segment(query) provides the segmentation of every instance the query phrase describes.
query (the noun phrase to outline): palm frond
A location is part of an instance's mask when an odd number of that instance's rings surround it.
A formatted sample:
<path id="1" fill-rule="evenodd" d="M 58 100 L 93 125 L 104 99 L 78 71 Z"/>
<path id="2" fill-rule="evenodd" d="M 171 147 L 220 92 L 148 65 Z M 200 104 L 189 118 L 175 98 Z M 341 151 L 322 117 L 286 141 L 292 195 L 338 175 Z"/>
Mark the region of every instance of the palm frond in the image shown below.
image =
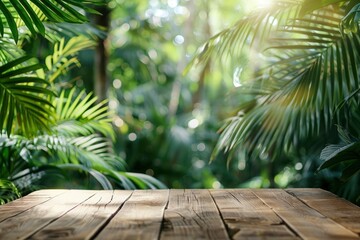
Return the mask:
<path id="1" fill-rule="evenodd" d="M 137 184 L 137 188 L 146 189 L 146 188 L 155 189 L 167 189 L 167 186 L 165 185 L 161 182 L 153 177 L 150 176 L 145 174 L 137 173 L 133 173 L 127 172 L 122 174 L 125 174 L 123 175 L 129 178 L 134 182 Z"/>
<path id="2" fill-rule="evenodd" d="M 48 70 L 46 77 L 49 82 L 54 82 L 60 75 L 65 73 L 69 70 L 70 66 L 74 64 L 78 66 L 80 65 L 79 61 L 77 60 L 76 55 L 82 50 L 96 46 L 96 42 L 87 38 L 81 35 L 79 36 L 73 37 L 65 43 L 65 39 L 63 38 L 58 42 L 54 46 L 53 54 L 48 56 L 45 61 L 46 61 L 46 66 Z"/>
<path id="3" fill-rule="evenodd" d="M 13 43 L 13 39 L 8 35 L 1 37 L 0 40 L 0 62 L 2 63 L 6 63 L 10 61 L 14 60 L 23 56 L 24 56 L 24 51 L 16 45 Z"/>
<path id="4" fill-rule="evenodd" d="M 8 180 L 4 179 L 0 179 L 0 205 L 1 205 L 14 200 L 21 197 L 20 191 L 17 188 L 14 183 Z"/>
<path id="5" fill-rule="evenodd" d="M 121 171 L 116 171 L 109 169 L 104 169 L 103 173 L 113 180 L 114 181 L 116 186 L 119 187 L 126 189 L 165 189 L 167 188 L 163 183 L 156 179 L 150 176 L 144 174 L 127 172 Z"/>
<path id="6" fill-rule="evenodd" d="M 342 177 L 341 177 L 343 181 L 347 181 L 351 177 L 360 171 L 360 142 L 353 142 L 346 145 L 331 145 L 322 150 L 322 156 L 324 161 L 318 169 L 318 171 L 338 165 L 343 164 L 344 169 L 342 173 Z"/>
<path id="7" fill-rule="evenodd" d="M 28 148 L 34 151 L 41 151 L 42 155 L 46 156 L 48 164 L 55 164 L 53 165 L 68 163 L 77 164 L 96 169 L 102 168 L 107 169 L 125 170 L 125 164 L 124 160 L 112 153 L 111 143 L 105 138 L 95 134 L 92 135 L 76 137 L 67 137 L 55 135 L 45 135 L 36 137 L 28 144 Z"/>
<path id="8" fill-rule="evenodd" d="M 243 86 L 244 91 L 252 93 L 257 104 L 249 110 L 240 109 L 240 115 L 229 120 L 223 132 L 214 153 L 222 149 L 229 151 L 240 145 L 253 149 L 259 146 L 265 146 L 266 150 L 277 149 L 286 151 L 295 147 L 300 140 L 310 136 L 318 135 L 332 127 L 334 119 L 339 119 L 344 112 L 335 111 L 336 106 L 359 88 L 358 70 L 360 66 L 359 35 L 354 33 L 342 34 L 339 27 L 345 13 L 344 9 L 335 5 L 316 10 L 302 17 L 289 18 L 287 24 L 278 27 L 277 31 L 271 37 L 267 39 L 270 43 L 269 47 L 262 52 L 266 58 L 268 66 L 259 71 L 256 75 L 259 76 Z"/>
<path id="9" fill-rule="evenodd" d="M 238 22 L 231 27 L 224 30 L 209 39 L 203 46 L 199 48 L 198 52 L 185 71 L 186 73 L 192 65 L 200 63 L 205 63 L 209 60 L 211 56 L 217 56 L 218 59 L 238 59 L 242 55 L 244 47 L 260 46 L 264 47 L 267 40 L 273 31 L 289 22 L 290 20 L 295 18 L 300 14 L 302 0 L 278 0 L 273 2 L 270 8 L 259 9 L 251 14 L 247 17 L 238 21 Z"/>
<path id="10" fill-rule="evenodd" d="M 359 27 L 360 17 L 360 2 L 359 4 L 358 1 L 351 0 L 347 7 L 347 13 L 345 17 L 343 19 L 341 23 L 341 30 L 345 33 L 352 32 L 356 33 L 359 31 L 360 25 Z"/>
<path id="11" fill-rule="evenodd" d="M 148 188 L 166 188 L 164 184 L 150 176 L 143 174 L 125 172 L 125 162 L 119 157 L 113 154 L 110 149 L 109 142 L 105 139 L 96 135 L 91 135 L 89 136 L 71 138 L 67 138 L 56 136 L 43 136 L 33 141 L 36 141 L 37 148 L 48 153 L 48 164 L 55 166 L 62 169 L 73 170 L 81 170 L 86 172 L 96 179 L 97 182 L 105 189 L 111 189 L 114 187 L 120 187 L 125 189 Z"/>
<path id="12" fill-rule="evenodd" d="M 68 171 L 78 171 L 85 172 L 91 175 L 100 185 L 103 189 L 108 190 L 113 189 L 113 187 L 111 183 L 106 176 L 102 173 L 94 169 L 93 168 L 78 164 L 72 164 L 68 163 L 70 164 L 59 164 L 56 166 L 63 170 Z"/>
<path id="13" fill-rule="evenodd" d="M 111 114 L 109 111 L 105 101 L 96 104 L 97 98 L 91 95 L 93 94 L 86 94 L 84 89 L 79 93 L 76 92 L 76 88 L 73 88 L 67 95 L 67 91 L 62 91 L 57 99 L 55 99 L 53 103 L 54 104 L 57 117 L 57 124 L 53 128 L 54 131 L 66 136 L 77 136 L 81 135 L 84 136 L 99 132 L 106 136 L 115 137 L 110 118 Z"/>
<path id="14" fill-rule="evenodd" d="M 48 90 L 46 86 L 50 84 L 47 81 L 38 77 L 34 72 L 37 70 L 41 69 L 41 65 L 30 61 L 30 57 L 23 57 L 0 66 L 0 128 L 6 130 L 9 135 L 12 132 L 14 128 L 15 119 L 19 127 L 28 135 L 38 130 L 48 129 L 52 113 L 52 104 L 47 100 L 49 96 L 55 95 L 52 91 Z"/>
<path id="15" fill-rule="evenodd" d="M 24 24 L 29 29 L 32 34 L 39 33 L 45 36 L 45 28 L 43 22 L 46 16 L 46 21 L 55 22 L 60 22 L 79 23 L 86 22 L 87 18 L 83 12 L 90 12 L 95 13 L 96 11 L 91 8 L 90 5 L 95 4 L 102 4 L 102 1 L 98 0 L 80 0 L 76 1 L 72 0 L 65 0 L 61 1 L 57 0 L 48 0 L 44 1 L 36 0 L 8 0 L 0 2 L 0 11 L 5 16 L 0 23 L 0 33 L 3 33 L 4 26 L 9 27 L 13 35 L 14 40 L 17 41 L 19 36 L 19 32 L 18 27 Z"/>

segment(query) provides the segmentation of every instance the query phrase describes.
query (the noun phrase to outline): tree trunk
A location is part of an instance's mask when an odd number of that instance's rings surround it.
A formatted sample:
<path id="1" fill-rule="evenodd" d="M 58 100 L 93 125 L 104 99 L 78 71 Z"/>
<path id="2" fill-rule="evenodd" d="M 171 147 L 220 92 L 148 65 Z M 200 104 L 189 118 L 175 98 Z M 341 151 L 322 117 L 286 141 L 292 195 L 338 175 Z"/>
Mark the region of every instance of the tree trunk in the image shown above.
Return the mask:
<path id="1" fill-rule="evenodd" d="M 106 45 L 107 39 L 99 39 L 98 45 L 95 52 L 94 73 L 95 77 L 94 78 L 94 83 L 95 93 L 98 97 L 100 102 L 101 101 L 107 98 L 107 92 L 109 84 L 107 73 L 107 67 L 108 55 Z M 110 17 L 110 10 L 105 6 L 97 9 L 102 15 L 96 15 L 94 19 L 96 25 L 103 27 L 108 32 Z"/>

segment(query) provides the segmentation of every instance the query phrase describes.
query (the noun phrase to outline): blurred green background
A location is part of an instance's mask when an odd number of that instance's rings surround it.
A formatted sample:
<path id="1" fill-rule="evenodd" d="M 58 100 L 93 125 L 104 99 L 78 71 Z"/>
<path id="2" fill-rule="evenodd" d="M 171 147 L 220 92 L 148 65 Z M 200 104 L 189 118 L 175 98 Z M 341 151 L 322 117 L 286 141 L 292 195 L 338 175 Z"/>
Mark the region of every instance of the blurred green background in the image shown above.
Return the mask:
<path id="1" fill-rule="evenodd" d="M 320 157 L 321 150 L 329 143 L 336 143 L 340 140 L 335 126 L 325 133 L 301 139 L 296 148 L 286 153 L 279 153 L 274 161 L 260 146 L 250 152 L 242 146 L 231 155 L 221 152 L 215 155 L 210 163 L 211 156 L 219 137 L 219 131 L 228 117 L 235 114 L 239 105 L 251 99 L 249 95 L 239 92 L 234 82 L 233 63 L 221 64 L 215 61 L 210 61 L 203 65 L 192 67 L 184 76 L 183 71 L 201 45 L 212 36 L 224 29 L 231 26 L 244 15 L 258 8 L 267 7 L 268 1 L 193 1 L 180 0 L 124 1 L 118 0 L 109 2 L 111 13 L 109 37 L 106 41 L 109 58 L 107 69 L 110 82 L 108 96 L 110 100 L 109 105 L 116 113 L 113 123 L 117 130 L 116 150 L 123 156 L 132 171 L 145 173 L 151 175 L 165 183 L 169 188 L 293 187 L 319 187 L 327 189 L 355 201 L 359 192 L 359 176 L 354 177 L 345 184 L 340 180 L 341 170 L 336 168 L 315 172 L 323 161 Z M 249 52 L 245 52 L 238 61 L 250 62 L 243 74 L 251 75 L 259 68 L 260 62 Z M 91 73 L 83 78 L 91 79 Z"/>

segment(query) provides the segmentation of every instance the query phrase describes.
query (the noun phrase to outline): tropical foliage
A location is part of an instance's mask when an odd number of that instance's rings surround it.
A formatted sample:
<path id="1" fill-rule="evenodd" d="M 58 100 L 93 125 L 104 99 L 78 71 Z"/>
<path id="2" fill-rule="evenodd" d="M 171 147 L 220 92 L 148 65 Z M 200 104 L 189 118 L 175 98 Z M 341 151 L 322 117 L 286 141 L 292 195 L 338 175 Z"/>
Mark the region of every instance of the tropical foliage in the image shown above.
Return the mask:
<path id="1" fill-rule="evenodd" d="M 336 141 L 336 124 L 342 126 L 349 132 L 358 135 L 359 107 L 359 67 L 360 47 L 358 1 L 321 1 L 275 0 L 269 8 L 260 9 L 211 38 L 201 49 L 194 61 L 205 63 L 215 55 L 227 64 L 234 66 L 234 84 L 239 87 L 239 93 L 249 95 L 249 100 L 240 104 L 236 114 L 229 119 L 224 127 L 214 153 L 216 154 L 223 149 L 231 155 L 242 149 L 252 157 L 263 155 L 265 159 L 275 165 L 283 157 L 302 154 L 299 150 L 312 144 L 324 145 L 326 141 Z M 346 146 L 329 146 L 324 149 L 322 156 L 326 161 L 319 169 L 323 169 L 346 161 L 347 166 L 343 174 L 346 179 L 359 171 L 358 145 L 356 138 L 347 137 Z M 252 64 L 256 64 L 257 71 L 252 75 L 245 72 Z M 243 58 L 245 51 L 250 51 L 251 56 L 256 56 L 247 61 Z M 354 184 L 352 193 L 358 192 L 358 184 Z"/>
<path id="2" fill-rule="evenodd" d="M 100 0 L 72 1 L 7 0 L 0 3 L 0 149 L 0 202 L 8 202 L 34 189 L 45 187 L 118 188 L 143 188 L 164 187 L 155 177 L 173 188 L 268 187 L 322 187 L 354 201 L 358 196 L 360 180 L 358 150 L 360 134 L 356 126 L 359 121 L 359 88 L 358 81 L 359 49 L 358 1 L 352 0 L 271 0 L 267 6 L 249 13 L 249 9 L 265 1 L 260 0 L 248 1 L 234 0 L 222 1 L 154 0 L 150 1 Z M 187 70 L 187 75 L 181 73 L 197 49 L 204 42 Z M 92 18 L 98 11 L 103 13 L 102 18 Z M 148 174 L 128 173 L 125 168 Z M 100 28 L 92 23 L 97 23 L 108 28 Z M 246 13 L 246 17 L 238 20 L 238 16 Z M 96 81 L 102 84 L 100 93 Z"/>
<path id="3" fill-rule="evenodd" d="M 0 49 L 1 62 L 0 73 L 0 126 L 2 130 L 0 137 L 0 177 L 1 201 L 6 202 L 39 187 L 64 187 L 64 181 L 69 187 L 112 188 L 150 188 L 165 187 L 162 183 L 149 176 L 125 171 L 126 162 L 111 150 L 114 134 L 111 123 L 111 114 L 108 110 L 107 102 L 97 103 L 97 98 L 74 86 L 70 81 L 66 81 L 66 75 L 75 66 L 80 64 L 76 56 L 78 52 L 96 45 L 94 37 L 99 31 L 86 35 L 75 35 L 70 31 L 62 37 L 61 32 L 66 32 L 67 25 L 60 25 L 66 22 L 79 24 L 87 21 L 85 12 L 94 13 L 91 6 L 102 1 L 1 1 L 0 10 L 3 14 L 0 27 L 2 37 L 0 41 L 4 43 Z M 42 49 L 44 45 L 36 45 L 39 38 L 45 43 L 54 43 L 53 50 L 46 56 L 31 55 L 26 49 Z M 80 177 L 88 181 L 79 181 Z"/>

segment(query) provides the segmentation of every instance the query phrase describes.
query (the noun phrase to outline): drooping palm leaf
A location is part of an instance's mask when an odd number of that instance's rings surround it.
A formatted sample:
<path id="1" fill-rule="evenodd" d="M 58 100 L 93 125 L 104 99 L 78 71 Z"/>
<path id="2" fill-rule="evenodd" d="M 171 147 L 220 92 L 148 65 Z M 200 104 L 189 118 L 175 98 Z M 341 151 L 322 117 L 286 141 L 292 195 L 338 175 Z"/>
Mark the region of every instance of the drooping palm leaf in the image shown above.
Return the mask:
<path id="1" fill-rule="evenodd" d="M 130 173 L 125 171 L 125 163 L 123 159 L 113 153 L 112 153 L 109 142 L 104 138 L 97 135 L 89 135 L 91 136 L 77 137 L 43 136 L 41 136 L 34 140 L 34 146 L 39 150 L 46 153 L 47 164 L 51 166 L 66 170 L 77 171 L 81 170 L 91 175 L 105 189 L 112 189 L 113 187 L 129 189 L 142 188 L 166 188 L 164 184 L 152 177 L 142 174 Z"/>
<path id="2" fill-rule="evenodd" d="M 64 36 L 72 38 L 73 37 L 81 35 L 89 39 L 104 39 L 106 36 L 106 32 L 102 29 L 100 29 L 96 26 L 90 23 L 83 23 L 79 24 L 73 23 L 65 23 L 61 22 L 63 23 L 44 23 L 46 30 L 46 38 L 51 41 L 55 42 L 59 42 Z"/>
<path id="3" fill-rule="evenodd" d="M 96 11 L 89 7 L 94 4 L 103 4 L 103 2 L 99 0 L 80 0 L 76 1 L 72 0 L 6 0 L 0 2 L 0 11 L 5 16 L 0 23 L 0 33 L 3 33 L 4 26 L 9 27 L 16 42 L 18 39 L 19 33 L 18 29 L 19 25 L 15 24 L 17 19 L 21 19 L 21 21 L 33 34 L 38 33 L 45 35 L 45 28 L 43 24 L 43 16 L 45 16 L 47 21 L 54 22 L 59 22 L 80 23 L 88 21 L 86 17 L 82 12 L 83 11 L 95 13 Z"/>
<path id="4" fill-rule="evenodd" d="M 344 181 L 346 181 L 358 172 L 360 171 L 360 143 L 359 139 L 351 135 L 348 130 L 338 125 L 338 131 L 341 142 L 340 144 L 332 144 L 325 147 L 321 152 L 320 159 L 324 161 L 319 167 L 318 171 L 336 166 L 342 166 L 343 169 L 341 179 Z"/>
<path id="5" fill-rule="evenodd" d="M 78 171 L 85 172 L 92 176 L 100 185 L 103 189 L 108 190 L 113 189 L 113 187 L 111 183 L 106 176 L 102 173 L 90 167 L 78 164 L 74 164 L 68 163 L 70 164 L 58 164 L 57 167 L 66 171 Z"/>
<path id="6" fill-rule="evenodd" d="M 1 66 L 0 67 L 0 128 L 4 130 L 4 127 L 9 135 L 13 131 L 15 121 L 16 119 L 18 125 L 26 134 L 30 134 L 37 130 L 48 129 L 49 122 L 51 122 L 52 109 L 52 104 L 46 99 L 54 94 L 45 87 L 50 84 L 45 80 L 38 77 L 34 72 L 39 69 L 41 69 L 41 65 L 30 61 L 30 57 L 22 57 Z"/>
<path id="7" fill-rule="evenodd" d="M 323 164 L 321 164 L 318 170 L 321 170 L 342 164 L 344 169 L 342 173 L 342 177 L 341 177 L 343 181 L 347 181 L 352 176 L 360 171 L 360 142 L 354 142 L 344 146 L 342 145 L 331 145 L 325 148 L 322 152 L 322 160 L 324 160 Z"/>
<path id="8" fill-rule="evenodd" d="M 219 58 L 223 59 L 232 58 L 238 58 L 241 56 L 243 49 L 247 46 L 263 46 L 270 34 L 280 26 L 287 24 L 289 20 L 293 19 L 300 14 L 302 0 L 278 0 L 273 2 L 270 8 L 259 9 L 245 18 L 240 20 L 233 26 L 222 31 L 211 38 L 200 48 L 197 54 L 185 71 L 188 71 L 190 66 L 199 63 L 204 63 L 208 61 L 210 57 L 215 55 Z"/>
<path id="9" fill-rule="evenodd" d="M 302 17 L 292 15 L 284 25 L 279 25 L 277 30 L 266 39 L 269 47 L 264 51 L 258 50 L 265 56 L 268 66 L 256 73 L 258 77 L 241 87 L 240 91 L 252 93 L 256 104 L 249 109 L 240 108 L 239 115 L 228 121 L 215 150 L 224 149 L 228 151 L 238 146 L 254 149 L 258 146 L 264 147 L 266 151 L 277 151 L 288 150 L 295 146 L 301 139 L 318 134 L 330 128 L 333 120 L 340 117 L 343 113 L 334 111 L 335 107 L 349 95 L 357 90 L 359 83 L 357 70 L 360 66 L 359 37 L 357 33 L 342 34 L 339 27 L 346 11 L 337 5 L 333 5 L 312 12 Z M 222 35 L 224 39 L 217 45 L 237 48 L 237 39 Z M 231 61 L 237 61 L 236 55 Z M 267 24 L 273 24 L 266 19 Z M 262 31 L 267 28 L 263 26 Z M 236 28 L 241 29 L 242 25 Z M 240 38 L 240 43 L 244 40 Z M 220 57 L 224 53 L 220 52 Z"/>
<path id="10" fill-rule="evenodd" d="M 136 185 L 133 189 L 139 188 L 142 189 L 150 188 L 151 189 L 165 189 L 167 188 L 163 183 L 156 179 L 148 175 L 137 173 L 125 172 L 120 173 L 122 174 L 127 178 L 128 178 L 136 184 Z"/>

